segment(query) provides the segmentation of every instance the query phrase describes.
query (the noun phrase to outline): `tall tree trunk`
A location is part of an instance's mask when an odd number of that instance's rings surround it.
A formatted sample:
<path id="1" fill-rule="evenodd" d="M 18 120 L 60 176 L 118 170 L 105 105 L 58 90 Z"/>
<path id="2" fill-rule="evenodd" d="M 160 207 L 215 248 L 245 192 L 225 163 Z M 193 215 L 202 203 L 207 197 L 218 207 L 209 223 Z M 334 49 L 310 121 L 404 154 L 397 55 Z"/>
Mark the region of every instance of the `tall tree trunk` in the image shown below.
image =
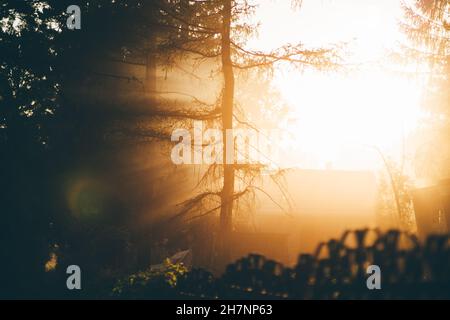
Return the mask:
<path id="1" fill-rule="evenodd" d="M 221 53 L 222 62 L 222 69 L 224 80 L 222 103 L 223 154 L 223 162 L 224 170 L 223 187 L 221 195 L 220 226 L 220 236 L 222 263 L 226 263 L 230 256 L 230 245 L 229 241 L 231 236 L 232 226 L 232 214 L 234 190 L 234 182 L 235 178 L 234 167 L 234 147 L 232 131 L 233 127 L 234 82 L 235 81 L 231 57 L 231 43 L 230 39 L 231 19 L 231 4 L 232 0 L 224 0 L 223 13 L 222 40 L 221 38 L 222 54 Z"/>

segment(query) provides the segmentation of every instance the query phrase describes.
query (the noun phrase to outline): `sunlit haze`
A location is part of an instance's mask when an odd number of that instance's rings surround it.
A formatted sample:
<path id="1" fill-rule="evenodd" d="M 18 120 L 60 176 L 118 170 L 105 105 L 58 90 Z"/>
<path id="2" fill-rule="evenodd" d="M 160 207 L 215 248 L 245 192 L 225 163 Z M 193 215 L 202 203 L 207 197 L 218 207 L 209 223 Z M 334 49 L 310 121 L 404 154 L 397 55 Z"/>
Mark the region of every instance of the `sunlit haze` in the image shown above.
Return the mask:
<path id="1" fill-rule="evenodd" d="M 323 168 L 327 165 L 337 169 L 376 169 L 380 163 L 379 157 L 370 146 L 375 146 L 395 158 L 399 158 L 408 152 L 407 145 L 408 134 L 417 126 L 420 115 L 420 87 L 415 81 L 399 74 L 394 67 L 384 60 L 383 69 L 379 64 L 389 50 L 393 50 L 402 37 L 397 25 L 402 14 L 399 1 L 385 0 L 371 1 L 345 0 L 339 1 L 327 0 L 319 1 L 305 0 L 300 10 L 292 11 L 289 1 L 260 1 L 255 19 L 261 23 L 258 35 L 248 43 L 248 47 L 260 50 L 267 50 L 286 43 L 304 43 L 310 46 L 345 43 L 349 55 L 343 58 L 350 71 L 343 73 L 308 71 L 300 72 L 285 65 L 280 66 L 275 74 L 274 83 L 290 106 L 290 117 L 282 129 L 288 130 L 294 137 L 289 150 L 295 150 L 291 157 L 298 158 L 298 167 Z"/>

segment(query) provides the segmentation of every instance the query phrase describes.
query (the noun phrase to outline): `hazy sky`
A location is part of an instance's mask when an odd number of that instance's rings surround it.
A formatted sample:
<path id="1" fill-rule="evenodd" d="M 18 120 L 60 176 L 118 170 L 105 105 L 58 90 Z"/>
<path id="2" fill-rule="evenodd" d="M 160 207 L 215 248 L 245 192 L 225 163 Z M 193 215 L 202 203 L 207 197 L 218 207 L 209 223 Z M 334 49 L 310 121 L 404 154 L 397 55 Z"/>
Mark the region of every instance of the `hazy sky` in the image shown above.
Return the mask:
<path id="1" fill-rule="evenodd" d="M 390 45 L 398 37 L 395 33 L 397 18 L 401 16 L 400 0 L 304 0 L 301 9 L 293 11 L 289 0 L 258 0 L 256 19 L 262 23 L 259 31 L 260 37 L 250 44 L 262 48 L 269 48 L 275 45 L 281 45 L 287 42 L 301 42 L 315 45 L 345 41 L 359 41 L 365 45 L 370 43 L 374 46 Z"/>
<path id="2" fill-rule="evenodd" d="M 295 120 L 290 129 L 297 137 L 295 144 L 296 154 L 309 155 L 298 163 L 303 167 L 323 168 L 326 163 L 332 163 L 334 168 L 343 169 L 376 169 L 380 164 L 379 156 L 366 145 L 374 145 L 389 153 L 397 159 L 404 154 L 406 138 L 416 124 L 419 113 L 420 92 L 417 84 L 406 79 L 390 74 L 376 66 L 363 65 L 358 72 L 347 74 L 320 74 L 316 72 L 300 72 L 282 68 L 276 73 L 274 82 L 284 97 L 292 107 L 292 114 Z M 287 43 L 296 44 L 300 42 L 310 46 L 316 46 L 341 42 L 346 42 L 352 54 L 347 63 L 375 61 L 381 57 L 401 39 L 402 35 L 398 28 L 398 23 L 402 13 L 399 0 L 304 0 L 301 9 L 293 11 L 288 0 L 258 0 L 259 5 L 255 17 L 261 24 L 258 37 L 248 42 L 248 47 L 261 50 L 269 50 Z"/>

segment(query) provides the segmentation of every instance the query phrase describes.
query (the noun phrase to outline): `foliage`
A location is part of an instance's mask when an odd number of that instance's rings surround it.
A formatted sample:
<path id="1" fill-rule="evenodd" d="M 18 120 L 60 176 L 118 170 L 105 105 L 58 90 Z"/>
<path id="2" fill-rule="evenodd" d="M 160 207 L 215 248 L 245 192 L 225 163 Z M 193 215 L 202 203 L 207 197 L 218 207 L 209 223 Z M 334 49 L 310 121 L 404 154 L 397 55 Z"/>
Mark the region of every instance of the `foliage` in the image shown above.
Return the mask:
<path id="1" fill-rule="evenodd" d="M 449 103 L 450 59 L 450 2 L 446 0 L 418 0 L 414 4 L 403 2 L 405 18 L 400 24 L 409 41 L 402 45 L 401 57 L 406 61 L 413 61 L 419 69 L 426 73 L 427 91 L 424 96 L 423 103 L 428 116 L 425 120 L 417 135 L 418 145 L 415 160 L 417 175 L 421 178 L 429 180 L 439 180 L 446 176 L 450 175 L 450 149 L 448 143 L 448 137 L 450 130 L 450 107 Z"/>
<path id="2" fill-rule="evenodd" d="M 2 286 L 1 296 L 17 297 L 37 296 L 46 276 L 45 267 L 50 248 L 57 244 L 61 249 L 61 257 L 85 256 L 92 260 L 88 254 L 82 255 L 72 251 L 76 248 L 87 253 L 92 246 L 88 239 L 89 232 L 79 231 L 102 226 L 104 230 L 110 230 L 111 222 L 119 225 L 123 223 L 114 213 L 120 209 L 110 201 L 101 213 L 108 214 L 107 222 L 103 217 L 94 223 L 86 223 L 81 227 L 66 202 L 69 180 L 80 171 L 97 171 L 112 162 L 112 156 L 99 162 L 99 156 L 107 151 L 104 128 L 112 121 L 113 114 L 106 114 L 101 110 L 105 105 L 96 104 L 80 95 L 80 88 L 93 74 L 92 66 L 97 56 L 105 56 L 125 45 L 132 46 L 140 32 L 130 32 L 136 25 L 131 17 L 137 17 L 139 1 L 135 1 L 129 10 L 119 11 L 127 5 L 122 1 L 97 1 L 95 5 L 87 1 L 77 2 L 82 8 L 83 15 L 82 30 L 72 32 L 66 28 L 66 8 L 73 3 L 69 0 L 38 1 L 34 0 L 14 1 L 5 0 L 0 5 L 0 50 L 2 59 L 0 63 L 0 177 L 0 197 L 3 228 L 0 247 L 1 273 L 9 275 Z M 95 198 L 94 204 L 104 200 L 94 196 L 98 190 L 80 190 L 80 194 L 87 192 Z M 81 243 L 87 243 L 87 250 L 79 249 Z M 116 31 L 123 26 L 128 35 Z M 89 264 L 94 261 L 77 261 Z M 79 176 L 72 180 L 81 180 Z"/>
<path id="3" fill-rule="evenodd" d="M 412 233 L 416 231 L 416 225 L 411 193 L 413 186 L 409 177 L 403 173 L 401 169 L 392 160 L 388 160 L 387 165 L 388 165 L 389 175 L 392 176 L 392 181 L 388 175 L 388 174 L 384 172 L 380 173 L 378 194 L 377 213 L 380 225 L 388 228 L 397 227 Z M 398 204 L 396 201 L 393 188 L 395 188 L 398 196 Z"/>
<path id="4" fill-rule="evenodd" d="M 151 268 L 131 275 L 124 279 L 119 280 L 112 290 L 112 295 L 116 297 L 125 298 L 143 298 L 156 297 L 160 295 L 164 295 L 164 292 L 168 292 L 171 288 L 175 288 L 180 277 L 186 274 L 187 268 L 181 263 L 172 263 L 169 259 L 165 259 L 162 266 Z"/>

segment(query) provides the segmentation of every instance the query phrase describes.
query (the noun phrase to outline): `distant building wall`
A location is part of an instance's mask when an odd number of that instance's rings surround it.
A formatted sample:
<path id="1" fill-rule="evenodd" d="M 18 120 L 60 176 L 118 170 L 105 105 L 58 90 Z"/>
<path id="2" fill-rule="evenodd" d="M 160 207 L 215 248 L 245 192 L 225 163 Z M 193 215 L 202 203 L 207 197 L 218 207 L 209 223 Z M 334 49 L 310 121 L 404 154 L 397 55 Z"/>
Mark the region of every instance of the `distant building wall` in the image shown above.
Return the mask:
<path id="1" fill-rule="evenodd" d="M 320 242 L 329 240 L 331 238 L 339 238 L 345 230 L 369 227 L 376 227 L 376 204 L 377 186 L 375 177 L 371 172 L 365 171 L 304 170 L 295 169 L 287 172 L 281 180 L 283 186 L 287 193 L 282 192 L 279 187 L 272 182 L 270 177 L 264 177 L 260 187 L 271 196 L 270 200 L 265 193 L 260 192 L 256 193 L 257 204 L 251 224 L 247 224 L 243 221 L 239 228 L 262 233 L 278 234 L 286 239 L 287 258 L 281 262 L 289 264 L 295 263 L 299 252 L 305 252 L 312 253 Z"/>
<path id="2" fill-rule="evenodd" d="M 288 234 L 260 232 L 259 233 L 249 232 L 236 232 L 232 234 L 231 249 L 231 259 L 234 260 L 247 256 L 249 253 L 254 254 L 260 254 L 270 258 L 284 263 L 289 261 L 288 246 Z"/>
<path id="3" fill-rule="evenodd" d="M 430 187 L 417 189 L 413 191 L 413 199 L 417 226 L 419 237 L 423 239 L 430 234 L 438 234 L 450 232 L 450 180 L 443 180 L 440 184 Z"/>

